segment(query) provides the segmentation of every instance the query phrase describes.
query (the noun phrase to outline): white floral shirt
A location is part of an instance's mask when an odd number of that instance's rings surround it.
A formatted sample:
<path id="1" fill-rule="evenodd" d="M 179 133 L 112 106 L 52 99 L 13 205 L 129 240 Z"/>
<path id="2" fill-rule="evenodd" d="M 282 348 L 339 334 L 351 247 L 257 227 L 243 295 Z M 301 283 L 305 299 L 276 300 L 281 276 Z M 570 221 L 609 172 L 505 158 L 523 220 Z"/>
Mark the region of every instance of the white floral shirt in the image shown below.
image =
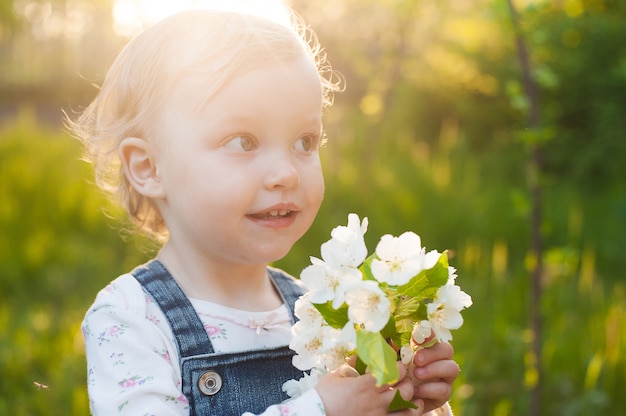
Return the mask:
<path id="1" fill-rule="evenodd" d="M 176 344 L 166 318 L 156 303 L 144 293 L 141 286 L 132 275 L 128 274 L 119 277 L 100 292 L 85 317 L 82 328 L 86 348 L 88 371 L 88 388 L 92 415 L 189 415 L 188 399 L 183 395 L 178 353 Z M 289 312 L 284 305 L 275 310 L 266 312 L 250 312 L 229 308 L 209 302 L 192 299 L 192 303 L 204 326 L 216 352 L 231 352 L 288 345 L 291 337 Z M 263 416 L 316 416 L 325 414 L 322 401 L 314 388 L 296 399 L 272 406 L 262 413 Z"/>

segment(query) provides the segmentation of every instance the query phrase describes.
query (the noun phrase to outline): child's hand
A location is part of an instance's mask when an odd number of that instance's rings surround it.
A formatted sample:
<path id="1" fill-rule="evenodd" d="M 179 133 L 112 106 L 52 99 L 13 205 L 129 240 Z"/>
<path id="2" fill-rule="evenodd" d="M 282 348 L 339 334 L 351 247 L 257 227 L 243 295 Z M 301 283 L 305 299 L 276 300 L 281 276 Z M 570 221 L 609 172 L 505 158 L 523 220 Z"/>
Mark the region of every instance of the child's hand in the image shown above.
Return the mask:
<path id="1" fill-rule="evenodd" d="M 452 360 L 453 354 L 453 347 L 448 343 L 439 342 L 428 348 L 418 350 L 413 358 L 414 367 L 413 374 L 416 380 L 413 399 L 421 399 L 424 404 L 424 413 L 440 407 L 449 399 L 452 389 L 452 385 L 459 373 L 460 369 L 457 363 Z"/>
<path id="2" fill-rule="evenodd" d="M 376 387 L 376 380 L 370 373 L 353 377 L 342 376 L 338 371 L 327 374 L 321 378 L 315 388 L 318 392 L 324 404 L 326 415 L 331 416 L 381 416 L 389 414 L 387 410 L 397 389 L 403 398 L 410 400 L 414 393 L 414 387 L 407 375 L 406 367 L 402 363 L 398 363 L 400 375 L 400 381 L 392 386 L 387 385 Z M 420 416 L 423 412 L 423 405 L 416 409 L 409 409 L 393 413 L 394 416 Z M 421 399 L 416 404 L 421 405 Z"/>

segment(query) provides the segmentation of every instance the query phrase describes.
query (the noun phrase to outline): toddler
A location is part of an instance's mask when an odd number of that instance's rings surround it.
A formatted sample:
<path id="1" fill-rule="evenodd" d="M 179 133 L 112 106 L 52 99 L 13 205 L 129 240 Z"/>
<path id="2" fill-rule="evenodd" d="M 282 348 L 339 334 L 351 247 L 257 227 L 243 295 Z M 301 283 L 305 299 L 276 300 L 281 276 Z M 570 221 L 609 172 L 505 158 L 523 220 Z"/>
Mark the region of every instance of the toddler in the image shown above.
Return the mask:
<path id="1" fill-rule="evenodd" d="M 324 186 L 318 151 L 322 138 L 322 111 L 339 87 L 311 32 L 240 12 L 195 9 L 164 19 L 132 40 L 115 60 L 95 100 L 71 126 L 85 146 L 86 157 L 94 164 L 97 184 L 117 195 L 139 230 L 147 231 L 163 244 L 156 258 L 117 278 L 98 294 L 82 325 L 86 347 L 90 404 L 93 415 L 329 415 L 384 415 L 396 391 L 419 406 L 419 410 L 404 410 L 398 414 L 418 415 L 431 410 L 445 414 L 451 385 L 459 372 L 448 343 L 421 351 L 416 357 L 415 376 L 423 382 L 413 384 L 400 363 L 400 381 L 392 386 L 377 387 L 371 374 L 348 378 L 336 372 L 325 375 L 314 389 L 290 401 L 282 390 L 283 382 L 303 376 L 290 362 L 294 353 L 288 348 L 295 301 L 304 291 L 294 278 L 267 264 L 283 257 L 309 228 L 322 202 Z"/>

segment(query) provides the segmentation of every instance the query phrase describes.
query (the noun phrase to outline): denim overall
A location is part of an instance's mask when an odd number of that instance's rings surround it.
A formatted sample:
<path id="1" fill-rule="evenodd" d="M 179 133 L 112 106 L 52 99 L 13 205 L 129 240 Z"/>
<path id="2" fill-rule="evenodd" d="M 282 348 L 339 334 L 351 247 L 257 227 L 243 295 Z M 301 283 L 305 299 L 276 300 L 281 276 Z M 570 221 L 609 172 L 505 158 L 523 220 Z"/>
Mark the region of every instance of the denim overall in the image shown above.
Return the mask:
<path id="1" fill-rule="evenodd" d="M 302 372 L 292 366 L 293 351 L 286 346 L 277 348 L 231 353 L 215 353 L 210 340 L 204 327 L 189 300 L 161 262 L 153 260 L 135 269 L 132 274 L 141 284 L 145 292 L 150 295 L 163 311 L 175 336 L 180 358 L 183 392 L 189 402 L 190 416 L 211 415 L 219 416 L 240 415 L 246 412 L 261 413 L 271 405 L 280 403 L 289 397 L 282 392 L 282 385 L 286 380 L 302 378 Z M 273 283 L 280 294 L 291 315 L 292 323 L 297 319 L 293 316 L 294 304 L 303 291 L 290 277 L 275 269 L 268 269 Z"/>

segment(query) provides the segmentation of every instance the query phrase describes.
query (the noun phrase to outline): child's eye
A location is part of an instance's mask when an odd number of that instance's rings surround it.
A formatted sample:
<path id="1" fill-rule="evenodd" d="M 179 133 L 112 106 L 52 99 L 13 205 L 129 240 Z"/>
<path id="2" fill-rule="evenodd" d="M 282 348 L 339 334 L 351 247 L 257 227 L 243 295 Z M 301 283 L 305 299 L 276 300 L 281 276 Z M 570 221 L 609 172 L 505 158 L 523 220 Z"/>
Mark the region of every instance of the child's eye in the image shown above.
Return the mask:
<path id="1" fill-rule="evenodd" d="M 302 136 L 296 140 L 294 146 L 296 150 L 306 152 L 310 152 L 316 150 L 317 144 L 317 139 L 312 136 Z"/>
<path id="2" fill-rule="evenodd" d="M 236 135 L 231 138 L 225 145 L 224 147 L 232 151 L 243 152 L 249 152 L 255 150 L 257 146 L 252 138 L 244 135 Z"/>

